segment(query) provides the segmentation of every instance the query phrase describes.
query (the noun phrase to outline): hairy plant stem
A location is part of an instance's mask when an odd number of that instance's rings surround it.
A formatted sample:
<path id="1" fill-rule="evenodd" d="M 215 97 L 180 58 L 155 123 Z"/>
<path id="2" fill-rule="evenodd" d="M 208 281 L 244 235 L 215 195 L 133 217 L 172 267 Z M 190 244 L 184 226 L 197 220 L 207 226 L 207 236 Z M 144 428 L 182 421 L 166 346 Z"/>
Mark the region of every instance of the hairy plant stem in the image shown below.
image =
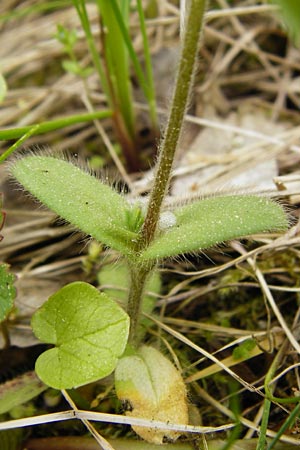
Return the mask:
<path id="1" fill-rule="evenodd" d="M 158 222 L 163 201 L 168 188 L 175 155 L 182 127 L 184 116 L 188 102 L 197 58 L 197 54 L 202 28 L 204 13 L 206 5 L 206 0 L 191 0 L 184 36 L 182 50 L 171 105 L 171 109 L 168 121 L 160 149 L 154 180 L 154 184 L 151 193 L 146 216 L 141 232 L 140 239 L 140 249 L 147 247 L 154 237 Z"/>
<path id="2" fill-rule="evenodd" d="M 127 307 L 127 311 L 130 318 L 130 324 L 129 337 L 128 342 L 133 346 L 138 346 L 137 336 L 138 328 L 141 312 L 141 306 L 146 283 L 147 279 L 155 265 L 155 264 L 148 265 L 130 264 L 130 286 Z"/>
<path id="3" fill-rule="evenodd" d="M 161 145 L 154 180 L 154 184 L 151 192 L 145 220 L 141 230 L 136 247 L 137 254 L 148 246 L 154 238 L 164 198 L 168 188 L 175 155 L 192 84 L 197 54 L 202 28 L 204 14 L 207 0 L 191 0 L 188 15 L 177 76 L 171 104 L 171 108 L 169 118 Z M 131 269 L 131 283 L 127 311 L 129 315 L 131 323 L 129 342 L 133 345 L 137 345 L 137 330 L 139 322 L 140 306 L 146 279 L 150 272 L 154 268 L 154 264 L 145 265 L 145 263 L 139 263 L 138 257 Z"/>

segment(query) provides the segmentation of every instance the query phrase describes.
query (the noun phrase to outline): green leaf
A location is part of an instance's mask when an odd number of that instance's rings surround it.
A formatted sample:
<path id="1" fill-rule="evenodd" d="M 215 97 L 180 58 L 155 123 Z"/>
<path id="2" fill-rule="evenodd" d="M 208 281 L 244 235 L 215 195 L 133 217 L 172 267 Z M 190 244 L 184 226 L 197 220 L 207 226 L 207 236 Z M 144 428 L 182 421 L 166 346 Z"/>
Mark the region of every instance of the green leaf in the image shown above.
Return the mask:
<path id="1" fill-rule="evenodd" d="M 101 285 L 108 285 L 102 290 L 111 297 L 115 298 L 121 302 L 126 308 L 126 303 L 128 299 L 128 292 L 130 281 L 130 277 L 128 265 L 123 261 L 121 261 L 117 264 L 113 263 L 102 267 L 98 275 L 98 280 Z M 161 282 L 159 273 L 155 270 L 150 276 L 146 283 L 145 290 L 146 292 L 159 293 L 161 288 Z M 150 295 L 143 295 L 142 312 L 151 314 L 155 306 L 156 298 Z"/>
<path id="2" fill-rule="evenodd" d="M 0 385 L 0 414 L 8 412 L 14 408 L 19 406 L 38 396 L 42 392 L 49 388 L 40 381 L 37 377 L 34 372 L 28 372 L 19 376 Z"/>
<path id="3" fill-rule="evenodd" d="M 137 235 L 129 230 L 127 216 L 131 208 L 123 197 L 91 175 L 69 162 L 54 157 L 37 155 L 25 157 L 15 162 L 11 167 L 12 175 L 30 192 L 37 198 L 56 213 L 77 227 L 97 240 L 117 250 L 126 255 L 130 254 L 133 241 Z"/>
<path id="4" fill-rule="evenodd" d="M 62 66 L 66 72 L 67 72 L 80 76 L 84 78 L 88 77 L 93 71 L 94 70 L 90 67 L 82 68 L 79 63 L 79 62 L 71 60 L 63 60 L 62 62 Z"/>
<path id="5" fill-rule="evenodd" d="M 299 0 L 272 0 L 273 3 L 279 5 L 281 9 L 282 14 L 288 28 L 291 36 L 294 40 L 297 45 L 300 46 L 300 4 Z"/>
<path id="6" fill-rule="evenodd" d="M 288 226 L 288 219 L 282 207 L 278 204 L 266 198 L 251 195 L 217 197 L 205 199 L 177 209 L 173 213 L 169 213 L 169 227 L 165 223 L 163 228 L 151 245 L 141 254 L 141 258 L 145 260 L 174 256 L 188 252 L 192 252 L 208 248 L 225 241 L 256 233 L 285 230 Z"/>
<path id="7" fill-rule="evenodd" d="M 113 298 L 121 302 L 122 306 L 126 309 L 128 297 L 128 293 L 130 284 L 130 277 L 129 268 L 125 261 L 119 261 L 118 264 L 114 263 L 102 267 L 98 275 L 98 280 L 100 285 L 104 286 L 103 291 Z M 145 286 L 145 293 L 142 298 L 141 311 L 144 313 L 151 314 L 156 305 L 157 299 L 155 295 L 146 294 L 148 292 L 154 294 L 159 294 L 161 289 L 161 278 L 158 271 L 154 271 L 149 277 Z M 139 340 L 141 341 L 148 327 L 152 325 L 152 321 L 146 317 L 142 316 L 140 320 Z"/>
<path id="8" fill-rule="evenodd" d="M 253 349 L 256 347 L 256 343 L 254 339 L 247 339 L 247 340 L 241 343 L 238 347 L 234 348 L 233 353 L 232 352 L 233 359 L 238 360 L 242 358 L 245 359 L 249 358 Z"/>
<path id="9" fill-rule="evenodd" d="M 117 395 L 120 400 L 125 401 L 131 405 L 132 411 L 127 412 L 127 415 L 166 422 L 188 424 L 188 410 L 185 386 L 181 375 L 175 367 L 167 358 L 154 348 L 149 346 L 143 346 L 135 352 L 128 348 L 128 355 L 124 355 L 119 361 L 115 373 L 115 386 Z M 177 432 L 168 430 L 158 430 L 136 426 L 132 426 L 137 434 L 147 441 L 156 444 L 162 444 L 166 436 L 170 440 L 175 440 L 179 435 Z"/>
<path id="10" fill-rule="evenodd" d="M 16 295 L 16 290 L 14 286 L 15 276 L 8 271 L 9 266 L 6 264 L 1 264 L 0 267 L 0 322 L 4 320 L 7 316 L 11 309 L 12 309 L 14 300 Z"/>
<path id="11" fill-rule="evenodd" d="M 110 78 L 110 82 L 113 89 L 112 93 L 117 100 L 118 106 L 130 136 L 133 138 L 135 135 L 135 125 L 132 92 L 130 81 L 130 75 L 128 53 L 123 33 L 127 36 L 128 32 L 129 10 L 130 2 L 127 0 L 120 2 L 116 2 L 104 0 L 96 0 L 101 17 L 106 28 L 106 32 L 104 36 L 105 50 L 105 59 L 108 66 L 108 71 Z M 116 11 L 119 11 L 119 17 L 116 16 Z"/>
<path id="12" fill-rule="evenodd" d="M 77 33 L 76 29 L 69 29 L 58 23 L 57 27 L 57 31 L 54 37 L 63 45 L 64 45 L 67 51 L 73 48 L 78 40 Z"/>
<path id="13" fill-rule="evenodd" d="M 99 293 L 95 287 L 83 282 L 74 282 L 64 287 L 53 295 L 49 299 L 34 315 L 32 319 L 33 332 L 42 341 L 56 346 L 40 355 L 36 362 L 36 371 L 41 380 L 48 385 L 57 389 L 66 389 L 75 387 L 95 381 L 108 375 L 114 370 L 118 359 L 124 351 L 128 337 L 129 325 L 129 319 L 126 313 L 112 300 L 105 293 Z"/>
<path id="14" fill-rule="evenodd" d="M 81 70 L 79 63 L 77 61 L 67 60 L 63 60 L 62 62 L 62 66 L 65 71 L 76 75 L 80 74 Z"/>

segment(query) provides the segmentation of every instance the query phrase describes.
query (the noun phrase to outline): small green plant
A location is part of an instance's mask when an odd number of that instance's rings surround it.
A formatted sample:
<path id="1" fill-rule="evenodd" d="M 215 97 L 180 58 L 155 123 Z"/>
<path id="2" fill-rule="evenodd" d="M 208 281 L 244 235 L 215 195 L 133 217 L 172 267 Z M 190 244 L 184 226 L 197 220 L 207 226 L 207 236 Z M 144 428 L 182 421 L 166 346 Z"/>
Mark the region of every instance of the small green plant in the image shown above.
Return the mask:
<path id="1" fill-rule="evenodd" d="M 57 32 L 55 36 L 59 42 L 63 45 L 65 51 L 69 58 L 62 61 L 62 66 L 67 72 L 72 73 L 81 77 L 84 78 L 91 74 L 93 68 L 89 67 L 83 68 L 78 61 L 75 54 L 74 48 L 76 43 L 78 39 L 77 33 L 75 29 L 70 30 L 59 24 L 57 27 Z"/>
<path id="2" fill-rule="evenodd" d="M 165 210 L 164 201 L 169 184 L 172 166 L 192 82 L 206 0 L 191 0 L 189 9 L 178 72 L 169 118 L 160 148 L 153 187 L 146 205 L 140 201 L 132 202 L 71 162 L 49 155 L 33 154 L 17 159 L 11 163 L 11 173 L 28 191 L 60 216 L 96 240 L 118 252 L 122 258 L 122 277 L 128 280 L 128 297 L 124 303 L 127 313 L 111 299 L 108 292 L 100 293 L 87 283 L 73 283 L 64 287 L 52 296 L 33 316 L 32 325 L 35 333 L 42 341 L 53 344 L 54 348 L 41 355 L 37 360 L 36 369 L 41 379 L 49 385 L 59 389 L 75 387 L 96 380 L 115 371 L 116 391 L 120 399 L 129 401 L 133 408 L 132 413 L 149 419 L 184 423 L 188 422 L 186 392 L 179 372 L 161 353 L 151 347 L 143 345 L 143 322 L 142 311 L 151 312 L 155 305 L 145 300 L 145 293 L 153 281 L 156 268 L 165 258 L 202 250 L 227 240 L 265 231 L 284 230 L 289 226 L 287 216 L 279 204 L 266 198 L 253 195 L 242 195 L 213 197 Z M 173 432 L 149 431 L 135 426 L 137 433 L 150 442 L 162 443 L 164 436 L 174 440 L 178 435 Z M 146 398 L 142 392 L 146 385 L 148 390 Z"/>

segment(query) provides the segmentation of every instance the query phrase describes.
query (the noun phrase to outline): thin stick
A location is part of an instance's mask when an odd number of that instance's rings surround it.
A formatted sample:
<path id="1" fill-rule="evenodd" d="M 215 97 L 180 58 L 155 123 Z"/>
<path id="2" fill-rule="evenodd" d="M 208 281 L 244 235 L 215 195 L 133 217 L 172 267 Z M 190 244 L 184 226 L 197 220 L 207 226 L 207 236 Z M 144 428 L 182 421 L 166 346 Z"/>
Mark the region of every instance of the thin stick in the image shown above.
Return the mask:
<path id="1" fill-rule="evenodd" d="M 114 448 L 109 444 L 107 440 L 102 437 L 91 423 L 86 419 L 81 419 L 82 422 L 92 435 L 100 446 L 102 450 L 114 450 Z M 61 391 L 65 399 L 68 403 L 73 409 L 74 411 L 78 412 L 78 409 L 76 405 L 72 399 L 69 395 L 66 390 Z"/>
<path id="2" fill-rule="evenodd" d="M 0 423 L 0 431 L 4 430 L 13 429 L 21 427 L 37 425 L 45 423 L 50 423 L 62 421 L 78 419 L 80 420 L 84 419 L 99 422 L 123 424 L 124 425 L 132 425 L 159 429 L 185 432 L 207 434 L 227 430 L 233 428 L 235 424 L 231 423 L 216 427 L 197 426 L 178 424 L 174 424 L 151 420 L 147 420 L 142 418 L 128 417 L 122 415 L 101 413 L 81 410 L 69 410 L 62 412 L 47 414 L 20 419 L 11 420 L 9 421 Z"/>

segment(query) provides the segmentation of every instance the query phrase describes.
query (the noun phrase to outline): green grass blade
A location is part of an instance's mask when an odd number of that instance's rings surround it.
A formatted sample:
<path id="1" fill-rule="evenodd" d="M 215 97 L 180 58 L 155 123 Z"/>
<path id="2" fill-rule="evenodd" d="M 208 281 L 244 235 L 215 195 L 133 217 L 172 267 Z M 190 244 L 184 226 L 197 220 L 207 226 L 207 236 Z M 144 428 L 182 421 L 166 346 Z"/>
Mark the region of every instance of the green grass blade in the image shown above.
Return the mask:
<path id="1" fill-rule="evenodd" d="M 292 426 L 299 415 L 300 413 L 300 403 L 298 403 L 288 416 L 284 423 L 281 426 L 277 432 L 275 437 L 274 438 L 270 443 L 267 449 L 268 450 L 272 450 L 278 442 L 286 430 Z"/>
<path id="2" fill-rule="evenodd" d="M 35 133 L 39 126 L 38 125 L 34 125 L 36 126 L 33 126 L 23 135 L 11 146 L 0 156 L 0 164 L 2 163 L 16 150 L 30 137 Z"/>
<path id="3" fill-rule="evenodd" d="M 129 33 L 123 21 L 121 12 L 119 8 L 116 0 L 111 0 L 110 2 L 112 7 L 114 11 L 115 17 L 119 25 L 122 36 L 126 45 L 137 77 L 140 85 L 147 100 L 149 101 L 149 98 L 151 98 L 151 95 L 148 82 L 145 77 L 140 63 L 133 47 Z"/>
<path id="4" fill-rule="evenodd" d="M 150 111 L 150 115 L 152 122 L 153 127 L 157 130 L 158 124 L 158 120 L 157 116 L 156 103 L 154 82 L 153 75 L 152 64 L 149 45 L 146 29 L 145 20 L 142 2 L 141 0 L 137 0 L 137 7 L 139 16 L 140 26 L 143 42 L 143 48 L 145 61 L 145 65 L 147 80 L 149 87 L 147 92 L 149 97 L 146 97 L 148 101 Z"/>
<path id="5" fill-rule="evenodd" d="M 130 80 L 128 53 L 126 42 L 125 44 L 119 21 L 117 21 L 115 11 L 111 2 L 104 0 L 97 0 L 98 9 L 106 28 L 105 37 L 105 58 L 108 65 L 108 71 L 110 78 L 110 82 L 113 88 L 113 92 L 114 102 L 118 110 L 120 110 L 128 132 L 132 139 L 134 139 L 135 133 L 135 123 L 133 107 L 133 101 Z M 119 9 L 118 4 L 116 4 L 124 31 L 128 29 L 128 24 L 129 2 L 125 0 L 122 5 L 122 13 Z"/>
<path id="6" fill-rule="evenodd" d="M 69 126 L 98 119 L 102 119 L 107 118 L 112 116 L 112 110 L 104 110 L 91 113 L 78 114 L 66 117 L 59 119 L 48 121 L 43 122 L 39 124 L 34 124 L 22 127 L 13 128 L 9 128 L 0 130 L 0 140 L 9 140 L 22 137 L 25 133 L 29 132 L 33 127 L 37 127 L 33 134 L 35 135 L 42 134 Z"/>
<path id="7" fill-rule="evenodd" d="M 112 113 L 110 110 L 105 110 L 92 113 L 80 114 L 62 118 L 50 121 L 46 121 L 39 124 L 35 124 L 27 126 L 15 128 L 9 128 L 4 130 L 0 130 L 0 140 L 9 140 L 19 138 L 17 142 L 16 142 L 3 153 L 0 157 L 0 163 L 4 162 L 6 159 L 30 137 L 34 135 L 42 134 L 59 129 L 72 125 L 97 119 L 101 119 L 111 117 Z"/>
<path id="8" fill-rule="evenodd" d="M 107 98 L 108 103 L 112 108 L 112 104 L 111 93 L 109 87 L 101 61 L 98 49 L 97 49 L 94 38 L 92 33 L 90 24 L 86 8 L 85 1 L 83 0 L 73 0 L 73 3 L 76 9 L 81 22 L 82 27 L 84 31 L 88 45 L 92 58 L 94 65 L 99 75 L 103 90 Z"/>
<path id="9" fill-rule="evenodd" d="M 30 14 L 39 12 L 48 13 L 52 11 L 65 8 L 71 5 L 72 0 L 53 0 L 46 2 L 36 2 L 29 6 L 19 8 L 15 7 L 10 9 L 11 10 L 0 15 L 0 22 L 4 23 L 10 20 L 15 19 L 26 17 Z"/>
<path id="10" fill-rule="evenodd" d="M 267 431 L 269 419 L 271 404 L 270 400 L 266 399 L 265 398 L 264 402 L 262 419 L 260 427 L 260 429 L 256 450 L 265 450 L 267 442 Z"/>

